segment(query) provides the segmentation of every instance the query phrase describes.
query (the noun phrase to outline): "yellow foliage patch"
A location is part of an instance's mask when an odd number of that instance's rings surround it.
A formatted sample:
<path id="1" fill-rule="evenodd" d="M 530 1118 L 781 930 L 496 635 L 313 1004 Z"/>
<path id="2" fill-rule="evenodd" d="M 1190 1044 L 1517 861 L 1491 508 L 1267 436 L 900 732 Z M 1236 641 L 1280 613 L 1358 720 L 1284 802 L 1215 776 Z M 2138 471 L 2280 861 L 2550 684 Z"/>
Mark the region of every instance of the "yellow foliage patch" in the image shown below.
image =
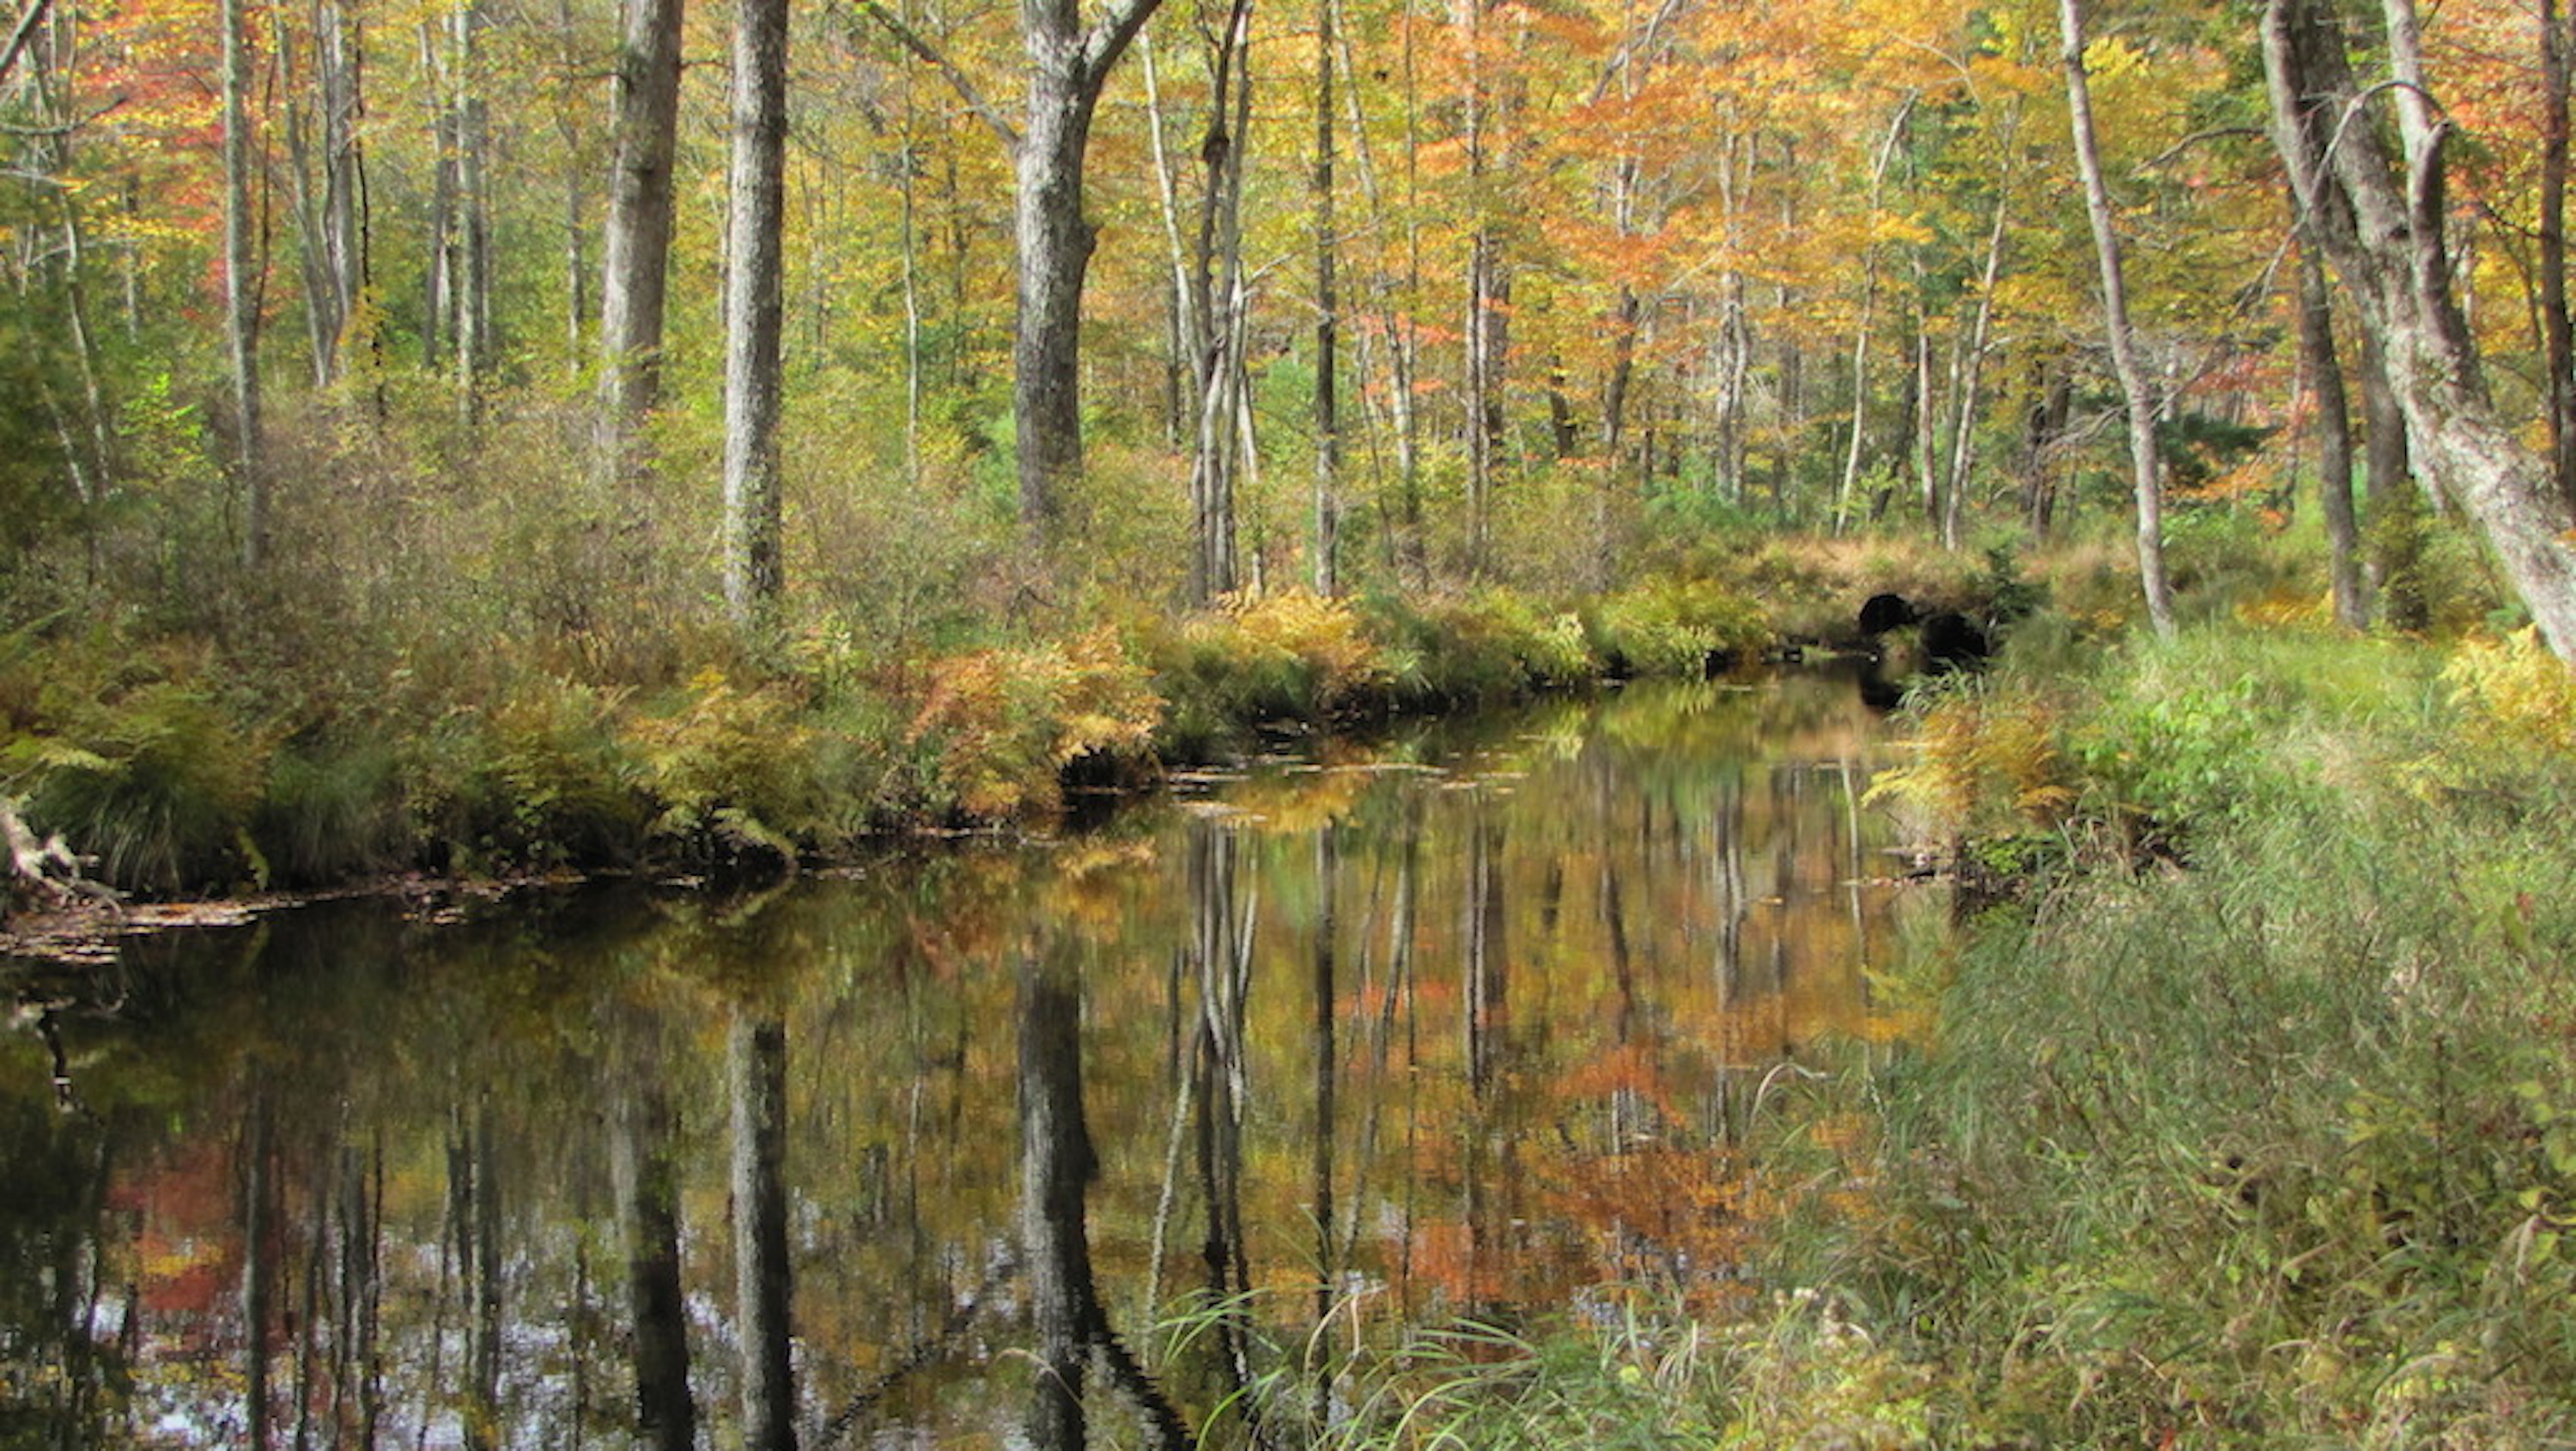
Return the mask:
<path id="1" fill-rule="evenodd" d="M 2576 750 L 2576 672 L 2552 654 L 2540 640 L 2536 625 L 2494 641 L 2465 642 L 2442 674 L 2460 716 L 2461 743 L 2474 749 L 2515 748 L 2560 753 Z"/>
<path id="2" fill-rule="evenodd" d="M 1239 594 L 1226 598 L 1218 614 L 1195 622 L 1188 628 L 1192 643 L 1253 672 L 1286 670 L 1302 671 L 1310 683 L 1312 708 L 1323 715 L 1386 683 L 1387 674 L 1377 645 L 1368 638 L 1360 616 L 1347 601 L 1296 589 L 1254 596 Z"/>
<path id="3" fill-rule="evenodd" d="M 1880 771 L 1863 798 L 1867 802 L 1894 801 L 1922 813 L 1928 827 L 1961 833 L 2009 815 L 2023 826 L 2049 827 L 2058 824 L 2077 799 L 2058 745 L 2056 715 L 2035 697 L 1963 692 L 1942 697 L 1923 712 L 1914 743 L 1919 757 L 1913 764 Z"/>
<path id="4" fill-rule="evenodd" d="M 998 821 L 1051 815 L 1062 803 L 1058 776 L 1070 763 L 1090 755 L 1143 756 L 1162 717 L 1163 705 L 1144 667 L 1130 657 L 1114 630 L 1104 628 L 1065 640 L 956 656 L 934 665 L 930 691 L 908 734 L 910 742 L 936 748 L 935 771 L 961 813 L 973 818 Z"/>

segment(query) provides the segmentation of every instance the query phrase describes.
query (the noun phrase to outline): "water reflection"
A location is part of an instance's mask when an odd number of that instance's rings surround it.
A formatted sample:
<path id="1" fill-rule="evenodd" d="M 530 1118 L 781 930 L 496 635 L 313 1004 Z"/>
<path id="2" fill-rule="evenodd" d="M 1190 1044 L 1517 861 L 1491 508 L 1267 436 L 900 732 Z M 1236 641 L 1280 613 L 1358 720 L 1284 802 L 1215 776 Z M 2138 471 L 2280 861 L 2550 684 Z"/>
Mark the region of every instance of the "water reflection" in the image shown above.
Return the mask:
<path id="1" fill-rule="evenodd" d="M 1824 1033 L 1876 1032 L 1863 974 L 1894 931 L 1874 819 L 1858 806 L 1875 728 L 1848 681 L 1793 679 L 1773 688 L 1647 690 L 1322 760 L 1279 761 L 1051 847 L 967 849 L 734 901 L 600 890 L 433 929 L 362 906 L 318 910 L 239 933 L 138 946 L 114 1012 L 63 1001 L 49 1019 L 79 1106 L 55 1106 L 53 1042 L 33 1031 L 0 1037 L 0 1133 L 12 1181 L 0 1205 L 0 1443 L 323 1446 L 779 1446 L 1294 1442 L 1294 1422 L 1330 1398 L 1336 1349 L 1458 1314 L 1500 1319 L 1647 1281 L 1713 1303 L 1731 1295 L 1760 1180 L 1736 1146 L 1764 1075 Z"/>

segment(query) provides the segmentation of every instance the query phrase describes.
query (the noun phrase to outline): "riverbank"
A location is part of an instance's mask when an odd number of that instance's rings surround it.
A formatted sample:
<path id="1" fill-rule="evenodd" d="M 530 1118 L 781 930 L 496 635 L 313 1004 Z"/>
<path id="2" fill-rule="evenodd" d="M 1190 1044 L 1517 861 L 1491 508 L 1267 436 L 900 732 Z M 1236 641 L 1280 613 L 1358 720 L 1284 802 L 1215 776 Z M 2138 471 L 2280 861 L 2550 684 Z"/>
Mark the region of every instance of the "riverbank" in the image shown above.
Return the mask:
<path id="1" fill-rule="evenodd" d="M 1996 884 L 1955 939 L 1919 944 L 1878 983 L 1883 1005 L 1923 1005 L 1938 1027 L 1914 1042 L 1844 1044 L 1780 1083 L 1747 1157 L 1784 1196 L 1760 1238 L 1740 1314 L 1687 1316 L 1649 1285 L 1622 1316 L 1519 1330 L 1465 1355 L 1435 1342 L 1387 1373 L 1376 1416 L 1340 1445 L 1426 1445 L 1424 1403 L 1466 1444 L 1568 1444 L 1617 1434 L 1731 1445 L 2554 1448 L 2576 1436 L 2576 1105 L 2576 903 L 2565 890 L 2576 869 L 2576 685 L 2527 636 L 2439 651 L 2268 621 L 2140 641 L 2071 671 L 2041 645 L 1999 677 L 1917 700 L 1917 761 L 1881 777 L 1877 797 Z"/>
<path id="2" fill-rule="evenodd" d="M 1256 748 L 1263 733 L 1343 729 L 1397 716 L 1474 707 L 1620 678 L 1698 674 L 1842 635 L 1862 593 L 1887 586 L 1963 603 L 1993 596 L 1993 574 L 1929 553 L 1873 557 L 1775 548 L 1719 574 L 1678 568 L 1611 595 L 1555 601 L 1496 587 L 1455 594 L 1326 598 L 1291 589 L 1188 615 L 1103 603 L 1036 626 L 994 621 L 944 648 L 895 647 L 827 618 L 804 621 L 753 647 L 720 633 L 589 655 L 560 639 L 454 641 L 433 627 L 356 634 L 334 651 L 250 625 L 184 636 L 79 625 L 60 615 L 0 636 L 0 787 L 41 839 L 56 837 L 122 898 L 229 897 L 405 876 L 502 880 L 567 871 L 707 872 L 844 857 L 887 835 L 926 829 L 1021 828 L 1054 820 L 1069 788 L 1134 786 L 1167 769 Z M 66 905 L 29 888 L 17 906 Z"/>

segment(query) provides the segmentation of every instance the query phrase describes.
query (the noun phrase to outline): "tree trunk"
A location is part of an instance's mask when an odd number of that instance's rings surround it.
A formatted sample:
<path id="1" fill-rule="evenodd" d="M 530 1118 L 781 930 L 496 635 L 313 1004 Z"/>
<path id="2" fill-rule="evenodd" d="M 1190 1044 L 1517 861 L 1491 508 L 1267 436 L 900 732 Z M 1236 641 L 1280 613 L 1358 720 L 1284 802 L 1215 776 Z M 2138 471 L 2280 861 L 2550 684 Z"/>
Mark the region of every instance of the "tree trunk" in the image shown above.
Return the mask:
<path id="1" fill-rule="evenodd" d="M 1022 963 L 1020 988 L 1019 1109 L 1022 1181 L 1021 1234 L 1029 1269 L 1031 1306 L 1039 1345 L 1028 1438 L 1040 1451 L 1080 1451 L 1085 1443 L 1085 1394 L 1088 1328 L 1096 1312 L 1086 1221 L 1087 1190 L 1097 1170 L 1082 1108 L 1079 998 L 1067 972 L 1031 960 Z"/>
<path id="2" fill-rule="evenodd" d="M 1246 378 L 1241 354 L 1248 301 L 1242 274 L 1240 208 L 1251 103 L 1249 0 L 1233 0 L 1222 30 L 1210 36 L 1210 91 L 1207 127 L 1199 152 L 1206 171 L 1187 309 L 1198 412 L 1191 482 L 1193 556 L 1189 583 L 1193 602 L 1203 606 L 1238 587 L 1235 499 L 1238 465 L 1250 442 L 1236 427 L 1237 406 Z"/>
<path id="3" fill-rule="evenodd" d="M 582 117 L 588 108 L 573 98 L 587 93 L 567 90 L 555 101 L 558 132 L 565 151 L 562 257 L 564 271 L 566 367 L 577 372 L 585 359 L 591 307 L 588 247 L 589 166 L 592 160 L 584 153 Z M 558 60 L 568 74 L 579 73 L 579 33 L 572 0 L 557 0 L 557 23 L 560 41 Z"/>
<path id="4" fill-rule="evenodd" d="M 457 207 L 456 127 L 447 83 L 442 78 L 444 49 L 436 21 L 423 18 L 416 34 L 421 73 L 427 78 L 432 177 L 425 231 L 424 302 L 421 361 L 425 368 L 435 371 L 444 364 L 450 342 L 456 265 L 455 222 Z"/>
<path id="5" fill-rule="evenodd" d="M 2083 179 L 2103 290 L 2105 319 L 2113 365 L 2125 398 L 2136 509 L 2136 541 L 2144 596 L 2151 625 L 2159 635 L 2170 637 L 2175 631 L 2171 591 L 2164 564 L 2161 522 L 2161 490 L 2154 429 L 2159 407 L 2138 357 L 2127 304 L 2120 245 L 2098 147 L 2085 65 L 2082 0 L 2059 0 L 2063 62 L 2070 106 L 2073 141 Z"/>
<path id="6" fill-rule="evenodd" d="M 1341 1265 L 1335 1219 L 1338 1048 L 1337 1043 L 1338 984 L 1337 979 L 1339 844 L 1336 826 L 1329 820 L 1316 829 L 1314 860 L 1316 888 L 1311 955 L 1314 1122 L 1309 1168 L 1311 1214 L 1315 1225 L 1317 1278 L 1313 1313 L 1318 1335 L 1332 1316 L 1340 1292 Z M 1329 1408 L 1332 1377 L 1324 1363 L 1316 1368 L 1315 1399 L 1318 1410 Z"/>
<path id="7" fill-rule="evenodd" d="M 622 37 L 615 74 L 615 157 L 611 174 L 600 286 L 601 387 L 603 462 L 614 478 L 627 478 L 635 468 L 639 428 L 659 402 L 668 263 L 674 218 L 673 195 L 684 0 L 624 0 Z"/>
<path id="8" fill-rule="evenodd" d="M 242 0 L 223 0 L 219 8 L 224 172 L 223 257 L 227 352 L 233 393 L 237 482 L 243 501 L 241 556 L 244 569 L 256 574 L 266 563 L 270 531 L 268 483 L 265 475 L 258 359 L 260 321 L 253 234 L 253 156 L 248 115 L 249 59 Z"/>
<path id="9" fill-rule="evenodd" d="M 254 1085 L 249 1091 L 240 1167 L 242 1268 L 238 1291 L 244 1338 L 244 1403 L 243 1444 L 255 1451 L 266 1451 L 272 1430 L 271 1385 L 268 1331 L 274 1297 L 275 1257 L 275 1186 L 273 1180 L 275 1141 L 273 1104 L 266 1085 Z"/>
<path id="10" fill-rule="evenodd" d="M 302 276 L 312 374 L 316 388 L 329 389 L 340 376 L 344 331 L 352 318 L 361 285 L 356 208 L 357 128 L 359 112 L 357 23 L 338 0 L 322 0 L 314 7 L 310 120 L 300 102 L 289 103 L 285 133 L 293 168 L 295 219 L 301 245 Z M 281 16 L 278 32 L 283 51 L 285 30 Z"/>
<path id="11" fill-rule="evenodd" d="M 726 255 L 727 344 L 723 484 L 723 592 L 736 627 L 748 629 L 770 620 L 783 587 L 778 431 L 782 399 L 784 145 L 786 136 L 788 0 L 737 0 L 733 44 L 733 122 L 728 249 Z"/>
<path id="12" fill-rule="evenodd" d="M 457 202 L 454 300 L 454 366 L 460 415 L 470 423 L 480 417 L 482 380 L 497 350 L 492 302 L 493 256 L 488 104 L 481 89 L 479 36 L 489 22 L 478 0 L 466 0 L 450 17 Z"/>
<path id="13" fill-rule="evenodd" d="M 1870 354 L 1880 282 L 1878 248 L 1864 243 L 1862 292 L 1851 353 L 1851 398 L 1845 459 L 1837 489 L 1831 528 L 1837 535 L 1849 526 L 1852 496 L 1866 462 L 1867 412 Z M 1882 202 L 1886 175 L 1910 121 L 1915 98 L 1908 93 L 1889 125 L 1873 164 L 1868 199 L 1869 214 L 1873 225 Z"/>
<path id="14" fill-rule="evenodd" d="M 2547 463 L 2515 437 L 2486 392 L 2473 340 L 2452 293 L 2442 149 L 2448 133 L 2427 90 L 2413 0 L 2386 0 L 2383 16 L 2394 74 L 2402 168 L 2373 127 L 2345 122 L 2362 103 L 2334 18 L 2313 0 L 2268 0 L 2264 15 L 2264 51 L 2273 104 L 2274 135 L 2304 210 L 2325 241 L 2368 329 L 2378 334 L 2415 460 L 2479 526 L 2554 654 L 2576 659 L 2576 557 L 2567 540 L 2576 520 Z"/>
<path id="15" fill-rule="evenodd" d="M 1050 51 L 1033 32 L 1029 115 L 1017 162 L 1015 229 L 1019 266 L 1014 398 L 1021 522 L 1034 544 L 1055 543 L 1066 494 L 1081 476 L 1083 454 L 1079 398 L 1081 295 L 1096 236 L 1082 209 L 1082 168 L 1096 93 L 1081 89 L 1077 78 L 1050 71 L 1042 57 Z"/>
<path id="16" fill-rule="evenodd" d="M 2320 507 L 2329 542 L 2331 587 L 2337 623 L 2355 630 L 2368 628 L 2371 607 L 2360 569 L 2360 536 L 2353 496 L 2355 470 L 2348 394 L 2333 334 L 2331 301 L 2324 261 L 2311 231 L 2302 225 L 2299 243 L 2298 335 L 2301 356 L 2316 405 Z"/>
<path id="17" fill-rule="evenodd" d="M 1974 431 L 1984 365 L 1989 352 L 1995 292 L 2000 279 L 2005 254 L 2007 210 L 2003 197 L 1997 196 L 1973 319 L 1968 334 L 1960 343 L 1953 371 L 1951 444 L 1938 527 L 1943 549 L 1956 551 L 1962 540 L 1966 505 L 1975 454 Z"/>
<path id="18" fill-rule="evenodd" d="M 1336 138 L 1336 0 L 1315 0 L 1316 56 L 1315 156 L 1312 173 L 1316 303 L 1313 409 L 1316 457 L 1314 474 L 1312 588 L 1327 597 L 1339 594 L 1340 479 L 1342 464 L 1338 387 L 1339 295 L 1335 160 Z"/>
<path id="19" fill-rule="evenodd" d="M 501 1224 L 496 1113 L 489 1086 L 477 1093 L 468 1175 L 471 1213 L 467 1223 L 473 1316 L 470 1332 L 469 1396 L 465 1419 L 466 1445 L 484 1451 L 502 1445 L 500 1388 L 504 1345 L 504 1270 L 500 1242 Z"/>
<path id="20" fill-rule="evenodd" d="M 2543 89 L 2542 148 L 2537 236 L 2541 326 L 2553 473 L 2561 495 L 2576 509 L 2576 321 L 2570 314 L 2566 228 L 2566 195 L 2569 175 L 2571 69 L 2576 67 L 2576 41 L 2557 0 L 2540 0 L 2538 20 Z"/>

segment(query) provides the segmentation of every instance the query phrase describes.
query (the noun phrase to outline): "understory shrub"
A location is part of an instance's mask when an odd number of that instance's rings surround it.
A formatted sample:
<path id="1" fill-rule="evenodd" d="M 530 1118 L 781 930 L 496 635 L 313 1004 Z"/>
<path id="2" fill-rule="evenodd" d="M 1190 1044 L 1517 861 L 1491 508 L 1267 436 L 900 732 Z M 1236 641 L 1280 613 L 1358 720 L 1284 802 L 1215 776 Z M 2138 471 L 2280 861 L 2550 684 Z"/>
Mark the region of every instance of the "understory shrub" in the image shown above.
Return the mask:
<path id="1" fill-rule="evenodd" d="M 1381 594 L 1365 602 L 1373 633 L 1383 642 L 1395 696 L 1412 706 L 1432 708 L 1512 700 L 1538 689 L 1572 686 L 1598 678 L 1602 671 L 1575 612 L 1551 609 L 1520 593 L 1492 587 L 1414 600 Z"/>
<path id="2" fill-rule="evenodd" d="M 115 886 L 148 891 L 221 890 L 253 883 L 266 873 L 247 826 L 266 788 L 273 733 L 209 684 L 197 652 L 177 649 L 158 656 L 105 655 L 106 641 L 87 639 L 57 645 L 26 663 L 53 671 L 0 752 L 0 789 L 26 796 L 28 823 L 41 833 L 59 833 L 80 852 L 97 858 L 100 877 Z"/>
<path id="3" fill-rule="evenodd" d="M 2512 642 L 2463 654 L 2438 688 L 2427 651 L 2327 636 L 2234 631 L 2148 646 L 2053 700 L 2070 785 L 2082 802 L 2152 800 L 2190 840 L 2189 866 L 2064 872 L 2018 912 L 1988 915 L 1897 971 L 1940 995 L 1939 1027 L 1928 1042 L 1848 1049 L 1833 1073 L 1793 1084 L 1802 1105 L 1771 1120 L 1790 1182 L 1871 1185 L 1866 1195 L 1807 1192 L 1769 1244 L 1765 1272 L 1788 1283 L 1834 1284 L 1871 1340 L 1937 1373 L 1931 1396 L 1946 1444 L 2548 1447 L 2576 1434 L 2576 1089 L 2565 1051 L 2576 1016 L 2576 908 L 2564 892 L 2576 845 L 2557 824 L 2576 772 L 2557 738 L 2566 668 Z M 1925 712 L 1940 770 L 1918 764 L 1903 789 L 1967 804 L 1969 821 L 2006 824 L 2015 777 L 1951 729 L 1995 706 L 1968 696 Z M 1858 1145 L 1809 1139 L 1805 1126 L 1859 1116 L 1871 1129 Z"/>
<path id="4" fill-rule="evenodd" d="M 798 855 L 797 838 L 817 834 L 820 783 L 813 769 L 817 733 L 801 718 L 803 702 L 776 682 L 740 690 L 721 672 L 709 669 L 694 677 L 678 707 L 666 714 L 647 714 L 625 726 L 623 744 L 640 762 L 642 781 L 659 809 L 647 829 L 654 839 L 670 844 L 685 861 L 731 860 L 751 851 L 790 861 Z"/>
<path id="5" fill-rule="evenodd" d="M 1595 648 L 1614 674 L 1661 675 L 1697 675 L 1745 651 L 1757 649 L 1769 639 L 1769 625 L 1758 605 L 1711 580 L 1667 576 L 1610 596 L 1597 603 L 1592 619 Z"/>
<path id="6" fill-rule="evenodd" d="M 1101 628 L 1069 640 L 974 652 L 938 662 L 924 702 L 905 736 L 920 751 L 920 800 L 931 812 L 987 821 L 1042 819 L 1059 809 L 1064 770 L 1091 756 L 1114 762 L 1145 762 L 1164 708 L 1143 665 L 1130 656 L 1115 632 Z"/>
<path id="7" fill-rule="evenodd" d="M 1380 647 L 1369 635 L 1364 620 L 1348 601 L 1300 590 L 1231 597 L 1214 611 L 1186 619 L 1156 646 L 1156 687 L 1172 705 L 1172 738 L 1205 741 L 1236 724 L 1283 720 L 1320 724 L 1370 711 L 1380 702 L 1388 682 Z"/>
<path id="8" fill-rule="evenodd" d="M 404 765 L 405 787 L 417 830 L 433 860 L 454 869 L 509 871 L 632 861 L 652 815 L 638 763 L 621 747 L 620 721 L 625 692 L 594 687 L 531 671 L 490 708 L 467 705 L 451 708 L 410 739 Z"/>

